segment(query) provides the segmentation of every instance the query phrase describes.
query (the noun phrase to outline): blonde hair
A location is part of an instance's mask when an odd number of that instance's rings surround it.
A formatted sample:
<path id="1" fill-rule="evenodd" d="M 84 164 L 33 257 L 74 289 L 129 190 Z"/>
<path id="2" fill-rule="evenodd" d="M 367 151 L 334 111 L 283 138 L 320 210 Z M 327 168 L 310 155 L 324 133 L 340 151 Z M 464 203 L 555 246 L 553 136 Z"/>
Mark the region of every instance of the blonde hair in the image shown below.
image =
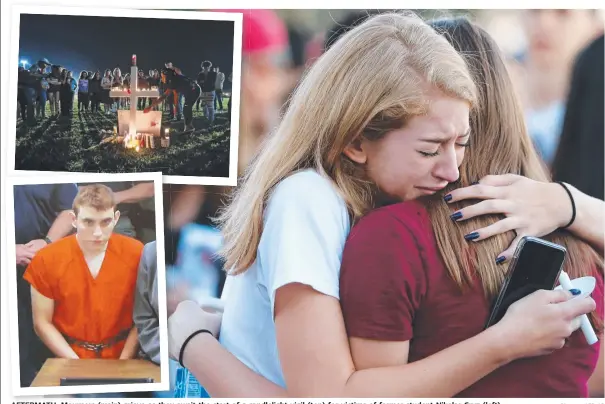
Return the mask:
<path id="1" fill-rule="evenodd" d="M 98 211 L 104 211 L 116 207 L 115 198 L 112 189 L 105 185 L 99 184 L 94 184 L 81 187 L 78 192 L 72 204 L 72 209 L 77 216 L 79 211 L 82 206 L 91 207 Z"/>
<path id="2" fill-rule="evenodd" d="M 376 186 L 366 177 L 363 167 L 358 166 L 342 154 L 346 146 L 361 136 L 377 140 L 390 131 L 403 127 L 411 117 L 425 113 L 428 107 L 427 93 L 436 89 L 450 96 L 466 101 L 473 106 L 475 102 L 475 87 L 463 59 L 443 37 L 412 13 L 389 13 L 374 16 L 342 36 L 309 70 L 294 93 L 280 125 L 273 134 L 267 137 L 259 152 L 245 172 L 242 185 L 236 189 L 232 203 L 223 210 L 217 220 L 223 232 L 224 244 L 221 254 L 225 260 L 225 267 L 235 274 L 243 272 L 255 261 L 263 224 L 264 209 L 271 192 L 275 185 L 298 170 L 311 168 L 332 181 L 345 201 L 354 222 L 375 205 Z"/>

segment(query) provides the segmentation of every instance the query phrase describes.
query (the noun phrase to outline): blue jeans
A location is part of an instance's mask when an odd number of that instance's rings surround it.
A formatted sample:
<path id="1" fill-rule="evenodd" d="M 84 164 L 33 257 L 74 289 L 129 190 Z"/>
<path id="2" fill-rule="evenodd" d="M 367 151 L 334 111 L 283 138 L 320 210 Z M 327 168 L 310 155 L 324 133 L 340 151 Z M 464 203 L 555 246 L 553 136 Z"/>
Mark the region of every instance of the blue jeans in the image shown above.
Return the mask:
<path id="1" fill-rule="evenodd" d="M 31 123 L 31 122 L 35 122 L 34 111 L 34 109 L 36 98 L 37 93 L 35 89 L 30 87 L 26 87 L 23 89 L 26 101 L 27 107 L 27 121 Z"/>
<path id="2" fill-rule="evenodd" d="M 37 112 L 39 117 L 45 117 L 45 111 L 47 100 L 47 90 L 38 90 L 37 93 L 38 100 L 37 107 Z"/>
<path id="3" fill-rule="evenodd" d="M 204 110 L 204 114 L 211 124 L 214 122 L 215 109 L 214 104 L 216 95 L 214 90 L 213 92 L 208 92 L 202 93 L 202 99 Z"/>
<path id="4" fill-rule="evenodd" d="M 177 117 L 182 117 L 183 113 L 183 109 L 184 99 L 185 97 L 183 93 L 178 93 L 177 101 L 178 99 L 177 106 Z"/>

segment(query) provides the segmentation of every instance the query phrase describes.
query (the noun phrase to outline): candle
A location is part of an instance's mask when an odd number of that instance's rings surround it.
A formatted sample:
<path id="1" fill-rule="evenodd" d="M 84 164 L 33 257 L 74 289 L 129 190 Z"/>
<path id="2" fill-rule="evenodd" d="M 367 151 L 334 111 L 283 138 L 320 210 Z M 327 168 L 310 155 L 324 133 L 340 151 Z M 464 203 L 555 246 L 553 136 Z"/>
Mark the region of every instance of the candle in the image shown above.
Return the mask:
<path id="1" fill-rule="evenodd" d="M 133 54 L 132 57 L 132 66 L 136 66 L 137 62 L 136 64 L 137 61 L 136 58 L 136 54 Z"/>
<path id="2" fill-rule="evenodd" d="M 137 145 L 135 150 L 138 152 L 140 152 L 140 147 L 141 146 Z"/>

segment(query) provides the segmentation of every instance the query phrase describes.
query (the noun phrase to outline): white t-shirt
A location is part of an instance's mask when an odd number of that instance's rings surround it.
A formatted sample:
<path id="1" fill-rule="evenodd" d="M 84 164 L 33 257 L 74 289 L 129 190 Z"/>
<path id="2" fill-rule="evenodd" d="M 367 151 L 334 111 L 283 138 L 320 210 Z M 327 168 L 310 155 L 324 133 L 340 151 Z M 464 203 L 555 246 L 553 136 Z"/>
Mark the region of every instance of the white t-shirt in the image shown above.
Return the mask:
<path id="1" fill-rule="evenodd" d="M 313 170 L 305 170 L 292 175 L 277 185 L 269 200 L 264 216 L 264 227 L 258 249 L 257 259 L 247 271 L 240 275 L 228 277 L 222 297 L 225 301 L 225 307 L 220 334 L 220 342 L 241 361 L 256 372 L 278 385 L 286 387 L 278 354 L 273 314 L 276 289 L 291 283 L 305 284 L 324 294 L 339 298 L 339 276 L 342 253 L 350 228 L 350 222 L 345 202 L 337 192 L 333 184 Z"/>

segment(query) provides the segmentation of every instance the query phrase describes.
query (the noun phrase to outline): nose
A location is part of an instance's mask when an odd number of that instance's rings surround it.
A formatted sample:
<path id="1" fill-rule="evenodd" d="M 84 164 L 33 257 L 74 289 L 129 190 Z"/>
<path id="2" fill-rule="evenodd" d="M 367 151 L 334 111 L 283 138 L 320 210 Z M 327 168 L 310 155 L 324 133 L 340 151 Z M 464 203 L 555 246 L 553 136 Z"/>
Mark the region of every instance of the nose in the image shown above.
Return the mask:
<path id="1" fill-rule="evenodd" d="M 100 226 L 98 225 L 94 228 L 93 236 L 98 237 L 100 237 L 102 234 L 102 230 Z"/>
<path id="2" fill-rule="evenodd" d="M 455 149 L 451 148 L 446 152 L 442 153 L 441 158 L 437 163 L 433 173 L 436 178 L 446 181 L 450 183 L 457 181 L 459 177 L 459 166 L 458 157 Z"/>

